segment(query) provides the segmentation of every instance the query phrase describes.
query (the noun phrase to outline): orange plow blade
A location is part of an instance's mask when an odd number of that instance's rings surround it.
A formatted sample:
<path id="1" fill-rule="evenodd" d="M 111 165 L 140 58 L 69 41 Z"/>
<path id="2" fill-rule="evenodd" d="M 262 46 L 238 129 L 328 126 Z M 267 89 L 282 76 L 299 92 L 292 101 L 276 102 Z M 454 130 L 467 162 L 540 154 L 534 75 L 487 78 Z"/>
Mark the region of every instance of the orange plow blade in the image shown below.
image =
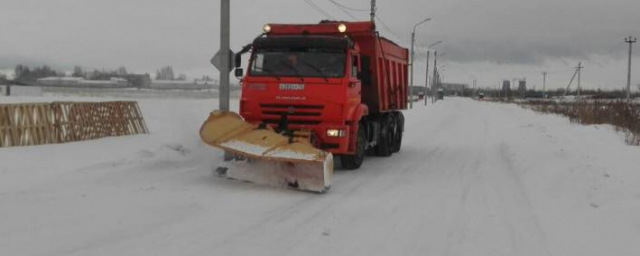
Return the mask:
<path id="1" fill-rule="evenodd" d="M 260 128 L 244 121 L 242 117 L 232 112 L 213 111 L 200 130 L 201 139 L 209 145 L 222 149 L 235 155 L 237 160 L 231 161 L 216 170 L 219 175 L 227 178 L 280 187 L 287 187 L 322 193 L 329 189 L 333 174 L 333 158 L 331 154 L 313 147 L 307 140 L 280 135 L 269 128 Z"/>

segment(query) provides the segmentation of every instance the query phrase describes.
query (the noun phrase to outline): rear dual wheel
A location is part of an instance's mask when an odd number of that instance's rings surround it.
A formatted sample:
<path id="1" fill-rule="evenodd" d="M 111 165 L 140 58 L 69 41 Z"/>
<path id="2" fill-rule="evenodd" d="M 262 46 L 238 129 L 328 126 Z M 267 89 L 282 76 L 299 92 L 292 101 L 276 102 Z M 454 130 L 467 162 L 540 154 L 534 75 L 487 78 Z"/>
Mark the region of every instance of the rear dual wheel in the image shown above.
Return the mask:
<path id="1" fill-rule="evenodd" d="M 395 132 L 394 131 L 393 141 L 393 145 L 392 152 L 395 153 L 399 152 L 401 148 L 403 135 L 404 125 L 404 117 L 402 113 L 396 113 L 398 114 L 394 114 Z"/>
<path id="2" fill-rule="evenodd" d="M 393 123 L 391 117 L 390 119 L 388 114 L 382 118 L 379 140 L 377 143 L 376 150 L 376 155 L 386 157 L 391 156 L 393 152 L 392 151 L 394 137 L 393 128 Z"/>
<path id="3" fill-rule="evenodd" d="M 376 148 L 376 154 L 379 156 L 388 157 L 394 153 L 399 152 L 401 147 L 403 134 L 404 119 L 401 113 L 392 113 L 394 114 L 389 114 L 383 117 L 382 122 L 381 130 L 380 139 Z"/>

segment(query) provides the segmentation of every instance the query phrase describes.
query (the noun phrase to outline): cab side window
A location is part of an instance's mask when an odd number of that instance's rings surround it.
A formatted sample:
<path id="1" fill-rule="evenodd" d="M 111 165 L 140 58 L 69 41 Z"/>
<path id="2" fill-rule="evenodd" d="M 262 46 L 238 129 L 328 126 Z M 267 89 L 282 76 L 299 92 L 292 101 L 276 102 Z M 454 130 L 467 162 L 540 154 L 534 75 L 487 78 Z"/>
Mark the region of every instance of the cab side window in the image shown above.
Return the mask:
<path id="1" fill-rule="evenodd" d="M 356 56 L 352 56 L 351 67 L 351 76 L 354 77 L 358 77 L 358 57 Z"/>

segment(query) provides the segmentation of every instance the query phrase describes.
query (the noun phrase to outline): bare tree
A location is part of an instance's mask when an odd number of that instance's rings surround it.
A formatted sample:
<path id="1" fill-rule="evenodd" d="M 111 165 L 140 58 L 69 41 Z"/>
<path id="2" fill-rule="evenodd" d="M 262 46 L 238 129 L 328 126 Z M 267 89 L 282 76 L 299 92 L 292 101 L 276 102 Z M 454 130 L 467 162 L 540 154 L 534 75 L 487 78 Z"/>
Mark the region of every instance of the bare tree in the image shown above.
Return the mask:
<path id="1" fill-rule="evenodd" d="M 65 76 L 64 72 L 60 72 L 53 70 L 50 66 L 46 65 L 32 69 L 27 66 L 23 65 L 17 65 L 15 68 L 15 80 L 20 81 L 34 81 L 40 78 L 53 77 L 60 77 Z"/>
<path id="2" fill-rule="evenodd" d="M 120 67 L 119 67 L 116 73 L 119 75 L 127 75 L 128 73 L 126 67 L 122 66 Z"/>
<path id="3" fill-rule="evenodd" d="M 75 66 L 72 75 L 72 77 L 84 78 L 86 74 L 81 66 Z"/>
<path id="4" fill-rule="evenodd" d="M 162 68 L 156 72 L 156 80 L 175 80 L 175 77 L 173 69 L 171 66 L 167 66 Z"/>

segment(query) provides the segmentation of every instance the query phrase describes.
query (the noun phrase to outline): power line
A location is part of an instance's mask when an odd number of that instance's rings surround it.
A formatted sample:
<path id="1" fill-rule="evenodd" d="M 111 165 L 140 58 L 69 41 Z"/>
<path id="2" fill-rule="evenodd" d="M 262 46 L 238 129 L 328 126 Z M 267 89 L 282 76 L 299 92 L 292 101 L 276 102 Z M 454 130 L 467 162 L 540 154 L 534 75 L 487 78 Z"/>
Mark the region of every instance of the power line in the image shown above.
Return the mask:
<path id="1" fill-rule="evenodd" d="M 327 12 L 319 6 L 312 1 L 310 0 L 304 0 L 307 4 L 317 11 L 322 14 L 329 19 L 335 20 L 333 19 L 336 19 Z"/>
<path id="2" fill-rule="evenodd" d="M 379 15 L 376 15 L 376 20 L 380 22 L 386 30 L 397 38 L 403 41 L 405 41 L 397 34 L 381 19 Z"/>
<path id="3" fill-rule="evenodd" d="M 323 15 L 327 18 L 333 20 L 335 20 L 335 18 L 330 15 L 330 14 L 325 11 L 320 7 L 311 1 L 309 0 L 304 0 L 305 3 L 312 8 L 318 12 Z"/>
<path id="4" fill-rule="evenodd" d="M 359 9 L 353 8 L 339 3 L 334 0 L 328 0 L 346 14 L 355 20 L 359 19 L 349 12 L 349 10 L 354 11 L 359 11 L 357 12 L 364 11 L 368 12 L 371 10 Z M 323 15 L 329 19 L 335 20 L 335 18 L 325 11 L 311 0 L 304 0 L 305 3 L 316 11 Z M 400 36 L 392 30 L 388 24 L 382 20 L 379 15 L 374 16 L 378 22 L 382 24 L 383 28 L 398 39 L 402 41 L 406 41 Z"/>
<path id="5" fill-rule="evenodd" d="M 348 11 L 348 8 L 338 3 L 333 0 L 329 0 L 329 2 L 330 2 L 340 9 L 343 12 L 349 16 L 354 20 L 357 21 L 358 19 Z"/>
<path id="6" fill-rule="evenodd" d="M 347 10 L 358 12 L 368 12 L 371 10 L 367 9 L 358 9 L 346 6 L 337 2 L 334 0 L 328 0 L 331 2 L 337 6 L 338 6 Z"/>

